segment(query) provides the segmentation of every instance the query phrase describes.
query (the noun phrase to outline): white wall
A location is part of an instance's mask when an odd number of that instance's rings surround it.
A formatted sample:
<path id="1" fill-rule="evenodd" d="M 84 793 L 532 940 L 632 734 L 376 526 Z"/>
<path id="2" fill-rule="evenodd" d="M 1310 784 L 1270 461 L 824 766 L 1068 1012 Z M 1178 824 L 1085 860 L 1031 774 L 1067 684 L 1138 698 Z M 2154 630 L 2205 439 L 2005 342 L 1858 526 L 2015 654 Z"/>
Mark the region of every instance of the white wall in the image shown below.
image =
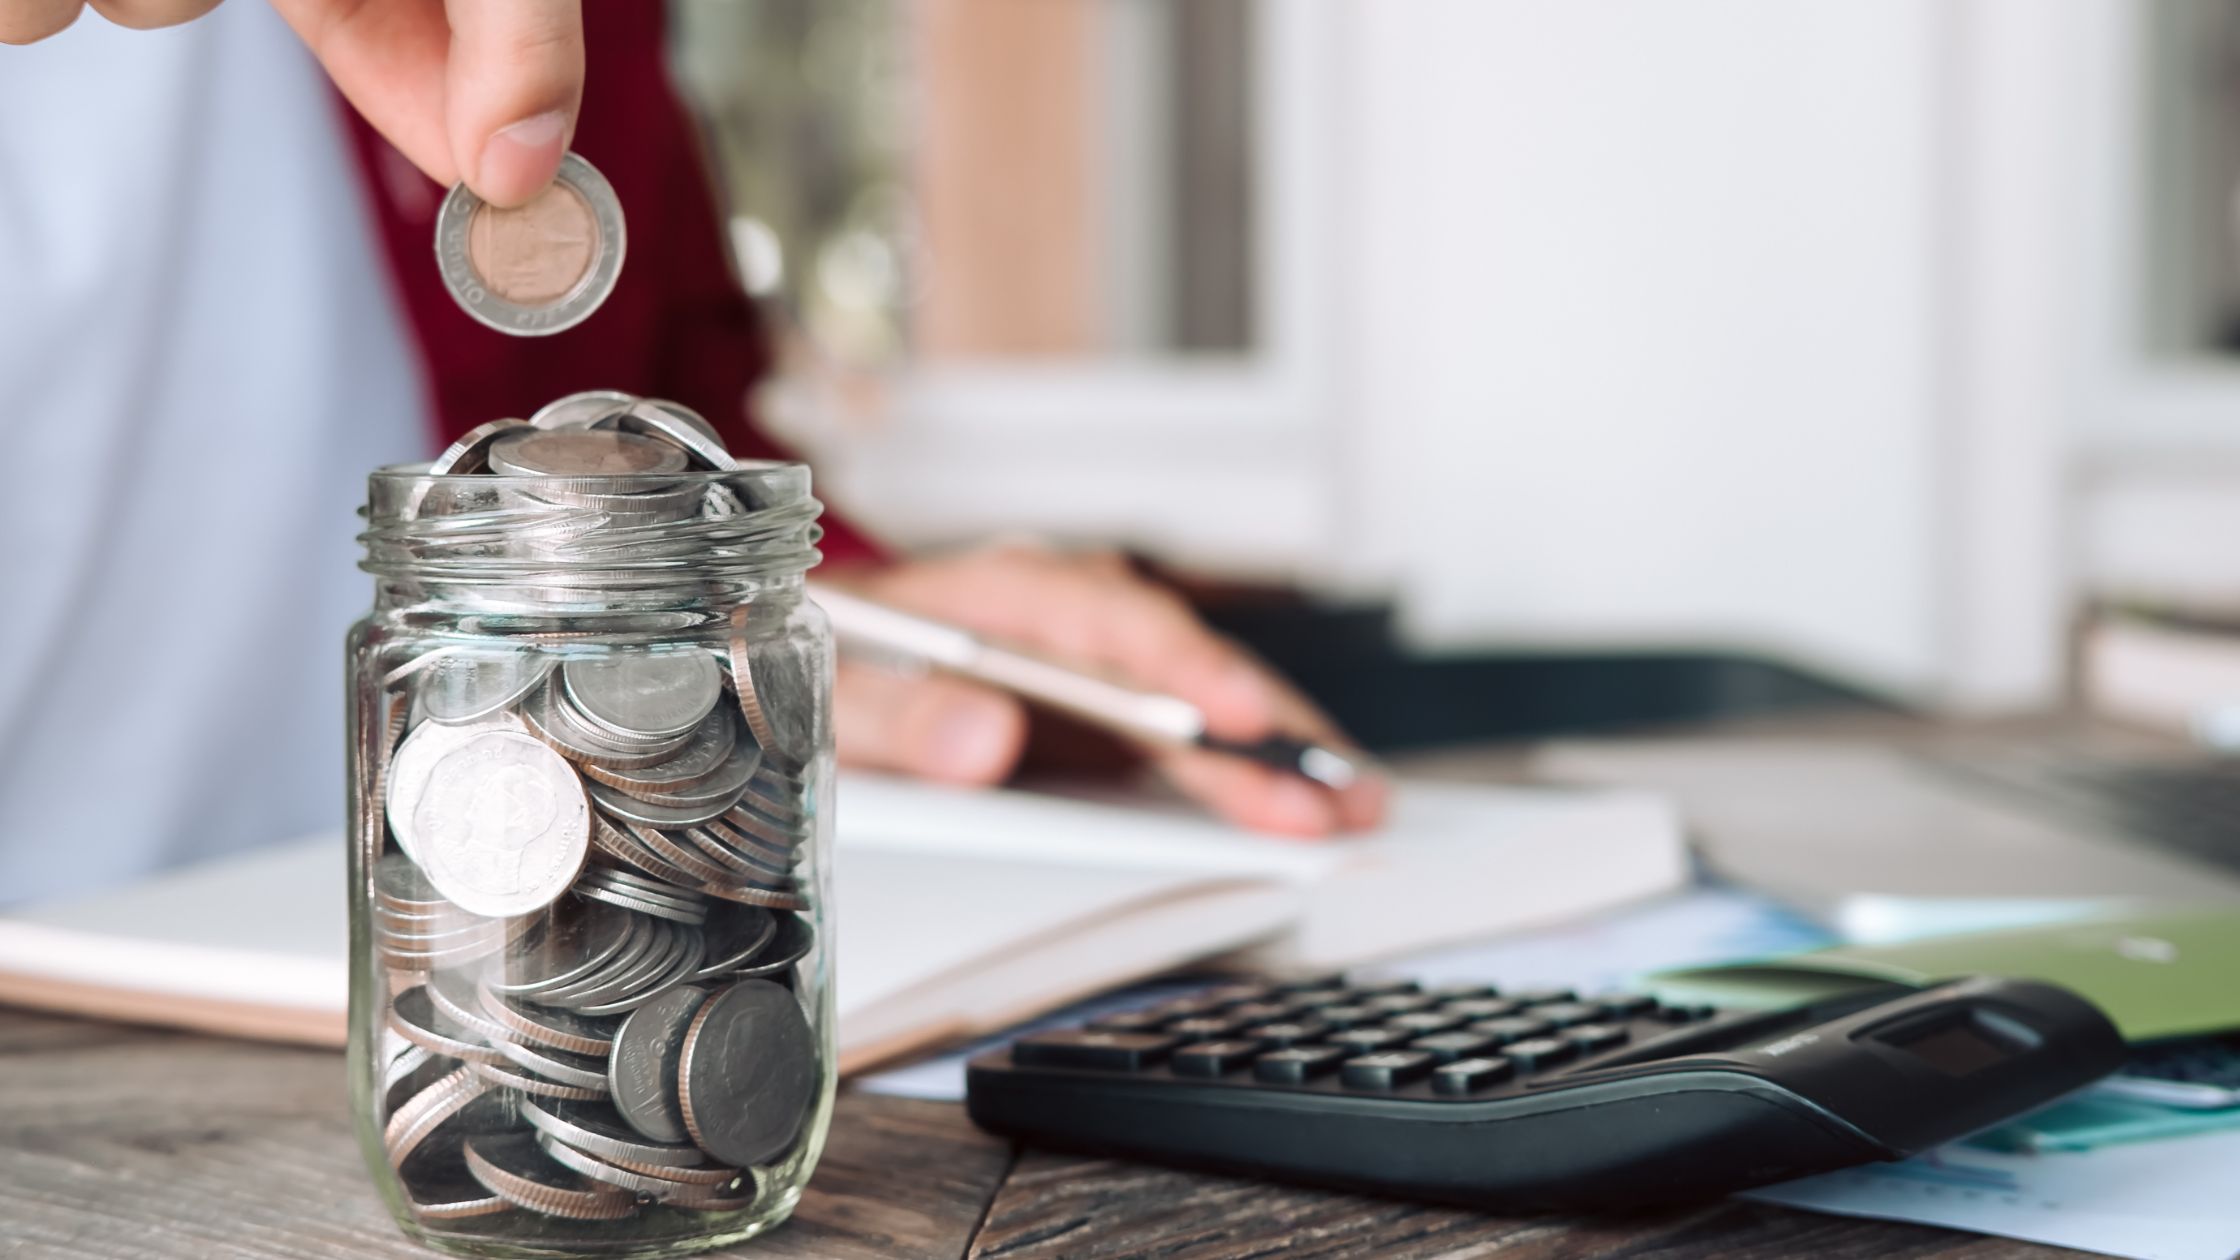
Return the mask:
<path id="1" fill-rule="evenodd" d="M 1939 370 L 1935 298 L 1937 21 L 1934 0 L 1602 0 L 1564 4 L 1516 0 L 1361 0 L 1350 7 L 1352 199 L 1342 216 L 1350 245 L 1348 473 L 1360 479 L 1358 572 L 1396 576 L 1411 628 L 1427 643 L 1725 640 L 1773 647 L 1887 684 L 1930 687 L 1939 668 L 1934 541 Z"/>

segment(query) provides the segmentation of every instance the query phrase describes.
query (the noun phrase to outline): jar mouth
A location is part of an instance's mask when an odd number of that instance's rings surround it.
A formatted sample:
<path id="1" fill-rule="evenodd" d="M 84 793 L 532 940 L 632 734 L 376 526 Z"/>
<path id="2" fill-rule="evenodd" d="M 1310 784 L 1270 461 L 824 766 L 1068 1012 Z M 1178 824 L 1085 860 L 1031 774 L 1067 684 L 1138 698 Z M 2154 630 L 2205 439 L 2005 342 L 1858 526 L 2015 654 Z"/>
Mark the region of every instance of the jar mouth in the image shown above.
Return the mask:
<path id="1" fill-rule="evenodd" d="M 381 580 L 383 602 L 428 602 L 494 611 L 555 609 L 629 611 L 746 593 L 771 581 L 798 577 L 818 561 L 820 503 L 810 495 L 810 470 L 796 461 L 741 461 L 738 468 L 621 475 L 541 476 L 474 474 L 431 475 L 428 463 L 388 466 L 369 475 L 361 567 Z"/>

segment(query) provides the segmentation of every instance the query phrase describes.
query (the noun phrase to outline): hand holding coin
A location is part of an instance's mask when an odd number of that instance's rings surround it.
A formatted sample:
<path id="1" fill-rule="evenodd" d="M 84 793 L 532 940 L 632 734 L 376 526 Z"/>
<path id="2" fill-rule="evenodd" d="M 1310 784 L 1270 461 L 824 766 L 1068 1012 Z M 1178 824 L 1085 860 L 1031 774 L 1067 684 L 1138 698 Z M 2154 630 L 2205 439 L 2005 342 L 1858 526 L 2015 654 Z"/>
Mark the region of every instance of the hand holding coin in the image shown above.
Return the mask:
<path id="1" fill-rule="evenodd" d="M 584 44 L 579 0 L 489 0 L 447 5 L 438 0 L 387 0 L 370 6 L 358 0 L 273 0 L 274 6 L 316 55 L 345 96 L 419 168 L 440 184 L 465 183 L 490 204 L 511 209 L 528 203 L 552 183 L 573 128 L 584 80 Z M 0 5 L 0 43 L 28 44 L 59 33 L 80 19 L 87 0 L 12 0 Z M 193 20 L 215 8 L 218 0 L 90 0 L 94 11 L 118 25 L 140 28 L 169 27 Z"/>

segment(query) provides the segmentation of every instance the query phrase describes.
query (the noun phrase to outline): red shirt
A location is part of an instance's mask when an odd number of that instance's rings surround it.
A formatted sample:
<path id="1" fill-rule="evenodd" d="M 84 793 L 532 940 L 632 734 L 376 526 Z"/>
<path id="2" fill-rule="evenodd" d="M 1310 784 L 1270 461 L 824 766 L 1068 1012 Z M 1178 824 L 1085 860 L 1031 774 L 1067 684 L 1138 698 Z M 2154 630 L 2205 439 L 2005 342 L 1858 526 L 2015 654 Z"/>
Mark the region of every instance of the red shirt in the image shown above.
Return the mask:
<path id="1" fill-rule="evenodd" d="M 625 264 L 613 293 L 595 315 L 574 329 L 543 337 L 515 337 L 486 328 L 461 311 L 441 281 L 433 248 L 435 216 L 446 190 L 430 181 L 350 108 L 344 107 L 398 297 L 422 362 L 441 443 L 490 418 L 522 416 L 563 395 L 591 389 L 612 389 L 681 402 L 711 419 L 738 454 L 760 458 L 790 458 L 755 428 L 748 413 L 749 388 L 771 368 L 771 345 L 753 304 L 735 282 L 698 134 L 667 78 L 662 5 L 651 0 L 586 0 L 587 86 L 572 146 L 612 183 L 622 203 L 629 234 Z M 827 514 L 822 550 L 833 563 L 874 558 L 879 550 L 851 526 Z"/>

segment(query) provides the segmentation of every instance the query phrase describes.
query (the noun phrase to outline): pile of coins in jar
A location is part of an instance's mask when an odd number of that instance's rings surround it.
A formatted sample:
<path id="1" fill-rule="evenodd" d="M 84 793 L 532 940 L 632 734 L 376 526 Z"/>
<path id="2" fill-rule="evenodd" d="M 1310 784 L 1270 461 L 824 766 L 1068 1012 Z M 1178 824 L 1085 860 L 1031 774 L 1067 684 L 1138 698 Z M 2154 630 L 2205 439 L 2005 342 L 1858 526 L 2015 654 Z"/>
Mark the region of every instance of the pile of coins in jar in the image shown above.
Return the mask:
<path id="1" fill-rule="evenodd" d="M 796 966 L 812 948 L 812 884 L 799 869 L 817 822 L 807 776 L 823 739 L 818 658 L 756 620 L 786 615 L 787 601 L 747 598 L 731 608 L 722 642 L 590 642 L 578 635 L 490 634 L 437 643 L 386 670 L 362 824 L 368 837 L 369 937 L 386 996 L 376 1104 L 387 1156 L 418 1219 L 431 1223 L 520 1211 L 575 1221 L 623 1220 L 658 1206 L 699 1213 L 739 1210 L 755 1202 L 755 1170 L 794 1154 L 825 1078 L 821 1042 L 797 992 Z M 749 512 L 738 491 L 702 474 L 738 467 L 706 421 L 677 405 L 603 392 L 564 399 L 531 418 L 482 425 L 440 456 L 411 511 L 433 537 L 469 496 L 448 489 L 486 474 L 530 509 L 502 543 L 534 572 L 540 550 L 630 545 L 670 524 Z M 549 599 L 528 579 L 485 593 L 497 611 Z"/>

